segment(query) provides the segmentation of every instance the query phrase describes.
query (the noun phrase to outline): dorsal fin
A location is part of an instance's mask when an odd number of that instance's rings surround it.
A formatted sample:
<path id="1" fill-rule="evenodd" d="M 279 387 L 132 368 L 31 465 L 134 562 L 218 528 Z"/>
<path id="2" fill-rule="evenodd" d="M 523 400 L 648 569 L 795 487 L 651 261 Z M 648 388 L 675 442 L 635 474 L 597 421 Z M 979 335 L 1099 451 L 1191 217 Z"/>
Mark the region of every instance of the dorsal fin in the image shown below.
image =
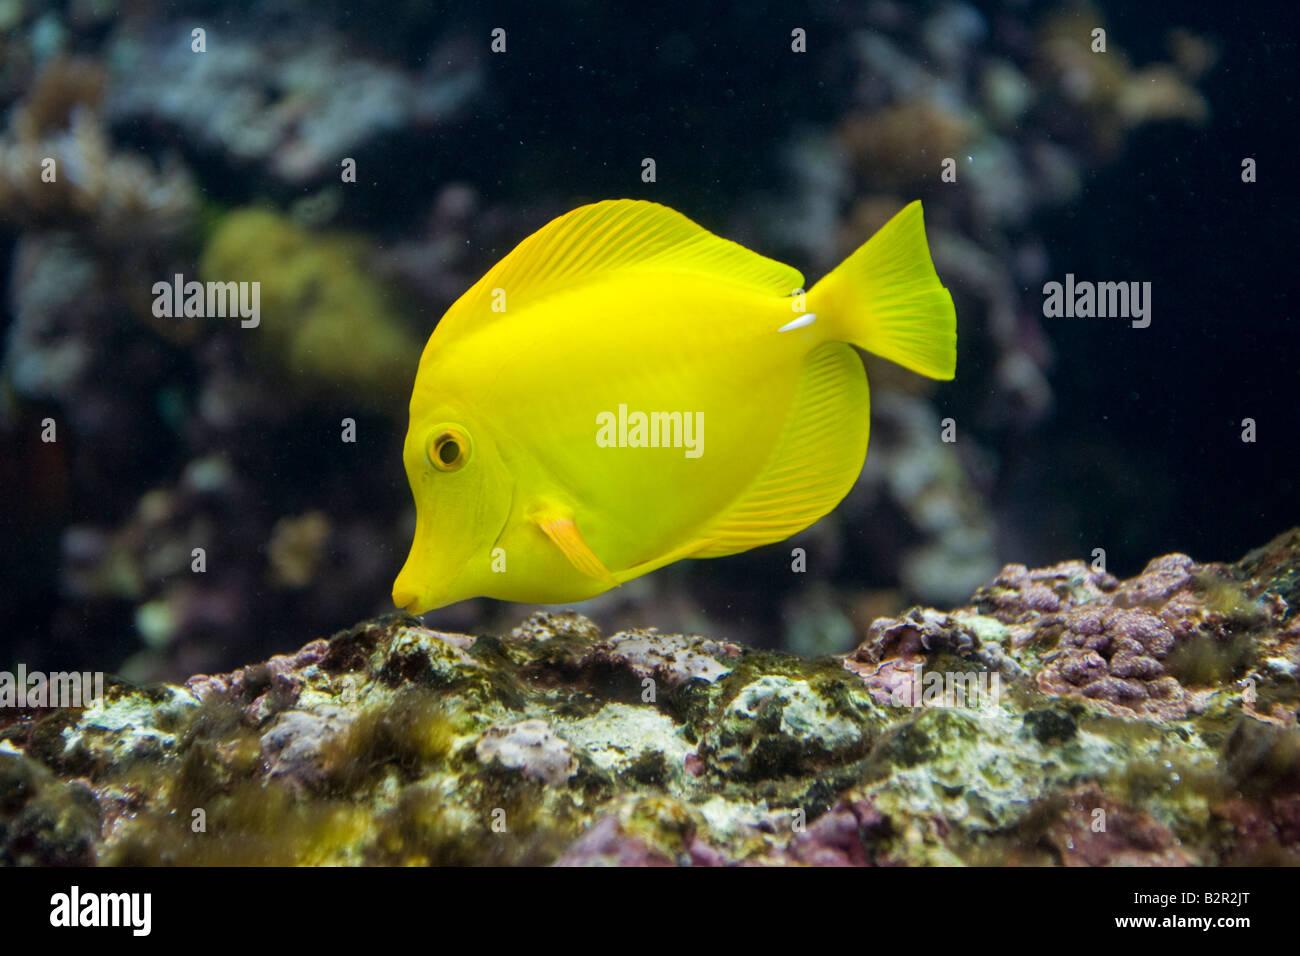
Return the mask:
<path id="1" fill-rule="evenodd" d="M 619 199 L 582 206 L 554 220 L 525 239 L 456 301 L 439 323 L 439 335 L 444 341 L 487 321 L 507 315 L 552 293 L 569 290 L 585 281 L 621 270 L 647 267 L 710 275 L 721 281 L 747 285 L 778 295 L 788 295 L 803 286 L 803 276 L 795 269 L 758 254 L 734 242 L 716 236 L 675 210 L 650 201 Z M 506 312 L 494 312 L 492 306 L 496 289 L 505 290 Z"/>

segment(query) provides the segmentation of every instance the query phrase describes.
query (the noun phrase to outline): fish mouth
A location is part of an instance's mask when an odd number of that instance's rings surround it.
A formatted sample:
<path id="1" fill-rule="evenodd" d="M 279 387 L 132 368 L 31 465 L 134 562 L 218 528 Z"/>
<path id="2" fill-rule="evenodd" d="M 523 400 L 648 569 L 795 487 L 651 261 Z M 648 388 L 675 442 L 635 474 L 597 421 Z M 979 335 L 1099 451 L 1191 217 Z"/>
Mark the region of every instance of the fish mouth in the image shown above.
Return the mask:
<path id="1" fill-rule="evenodd" d="M 392 594 L 393 604 L 409 613 L 417 616 L 424 613 L 433 607 L 422 607 L 419 597 L 413 592 L 395 588 Z"/>
<path id="2" fill-rule="evenodd" d="M 418 616 L 432 609 L 434 604 L 426 598 L 422 599 L 419 593 L 412 588 L 401 584 L 401 575 L 394 585 L 392 593 L 392 598 L 394 605 L 410 614 Z"/>
<path id="3" fill-rule="evenodd" d="M 433 588 L 424 587 L 419 583 L 422 576 L 413 569 L 413 562 L 409 557 L 393 583 L 392 598 L 394 605 L 417 617 L 442 605 L 447 601 L 440 601 Z"/>

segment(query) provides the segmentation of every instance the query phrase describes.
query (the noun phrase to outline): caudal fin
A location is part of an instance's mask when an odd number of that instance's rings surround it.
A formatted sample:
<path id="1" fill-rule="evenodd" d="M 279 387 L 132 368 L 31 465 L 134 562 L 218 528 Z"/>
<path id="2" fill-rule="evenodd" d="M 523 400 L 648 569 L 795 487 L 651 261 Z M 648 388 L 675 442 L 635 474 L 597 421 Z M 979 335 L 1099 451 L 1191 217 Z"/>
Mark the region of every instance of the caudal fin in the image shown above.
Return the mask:
<path id="1" fill-rule="evenodd" d="M 825 319 L 838 338 L 929 377 L 944 380 L 954 378 L 956 361 L 955 309 L 950 295 L 937 276 L 927 244 L 920 201 L 912 201 L 854 253 L 813 287 L 808 296 L 808 309 Z"/>

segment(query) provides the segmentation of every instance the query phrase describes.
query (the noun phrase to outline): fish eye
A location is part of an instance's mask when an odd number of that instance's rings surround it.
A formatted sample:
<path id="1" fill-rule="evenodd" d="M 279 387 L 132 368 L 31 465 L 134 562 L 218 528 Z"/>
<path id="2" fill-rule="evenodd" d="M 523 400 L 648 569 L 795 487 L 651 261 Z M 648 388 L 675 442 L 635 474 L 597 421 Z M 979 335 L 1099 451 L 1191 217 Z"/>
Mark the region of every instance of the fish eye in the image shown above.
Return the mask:
<path id="1" fill-rule="evenodd" d="M 467 463 L 470 452 L 470 442 L 468 436 L 460 429 L 450 426 L 445 426 L 434 430 L 426 448 L 426 458 L 433 467 L 441 471 L 449 472 L 458 470 Z"/>

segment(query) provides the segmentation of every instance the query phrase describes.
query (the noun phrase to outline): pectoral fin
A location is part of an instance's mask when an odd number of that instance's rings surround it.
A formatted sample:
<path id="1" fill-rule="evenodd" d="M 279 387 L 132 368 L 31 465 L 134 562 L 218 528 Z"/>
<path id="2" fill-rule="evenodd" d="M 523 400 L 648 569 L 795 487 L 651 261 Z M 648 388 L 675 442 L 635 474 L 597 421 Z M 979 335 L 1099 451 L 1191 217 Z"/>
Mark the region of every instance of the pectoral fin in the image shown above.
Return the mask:
<path id="1" fill-rule="evenodd" d="M 619 582 L 592 551 L 579 530 L 571 514 L 557 508 L 533 514 L 533 519 L 541 529 L 560 550 L 574 567 L 582 574 L 615 587 Z"/>

